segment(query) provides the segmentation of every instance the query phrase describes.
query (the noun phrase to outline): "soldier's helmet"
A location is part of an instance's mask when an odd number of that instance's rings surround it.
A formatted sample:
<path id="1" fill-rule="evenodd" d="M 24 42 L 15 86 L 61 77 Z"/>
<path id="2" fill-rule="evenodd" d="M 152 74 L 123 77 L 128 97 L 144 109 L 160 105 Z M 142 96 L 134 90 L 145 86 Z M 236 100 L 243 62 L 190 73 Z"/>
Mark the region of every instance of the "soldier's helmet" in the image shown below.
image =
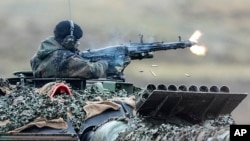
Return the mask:
<path id="1" fill-rule="evenodd" d="M 79 39 L 83 36 L 83 32 L 80 26 L 72 21 L 70 20 L 63 20 L 65 21 L 61 21 L 55 26 L 54 30 L 54 34 L 55 40 L 61 44 L 64 47 L 68 49 L 71 49 L 75 47 L 78 43 L 77 43 Z"/>

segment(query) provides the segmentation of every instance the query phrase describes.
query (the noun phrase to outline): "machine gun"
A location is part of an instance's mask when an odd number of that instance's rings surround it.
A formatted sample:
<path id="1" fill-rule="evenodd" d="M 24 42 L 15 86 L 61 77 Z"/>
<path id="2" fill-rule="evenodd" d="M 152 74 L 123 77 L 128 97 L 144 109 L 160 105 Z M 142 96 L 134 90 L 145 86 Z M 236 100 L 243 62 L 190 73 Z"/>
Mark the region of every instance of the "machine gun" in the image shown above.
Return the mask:
<path id="1" fill-rule="evenodd" d="M 140 59 L 138 60 L 149 58 L 153 58 L 153 52 L 157 51 L 175 49 L 183 49 L 187 47 L 191 47 L 197 43 L 189 40 L 183 41 L 181 41 L 181 37 L 179 35 L 179 41 L 177 42 L 167 42 L 169 43 L 161 42 L 154 42 L 144 43 L 143 40 L 143 35 L 140 35 L 140 42 L 138 43 L 134 43 L 130 42 L 128 45 L 121 45 L 111 46 L 99 49 L 90 50 L 92 49 L 90 49 L 86 51 L 80 52 L 80 55 L 84 58 L 85 58 L 91 62 L 94 62 L 102 60 L 107 60 L 111 65 L 112 66 L 116 67 L 120 67 L 119 75 L 122 76 L 124 70 L 131 60 L 133 60 Z"/>

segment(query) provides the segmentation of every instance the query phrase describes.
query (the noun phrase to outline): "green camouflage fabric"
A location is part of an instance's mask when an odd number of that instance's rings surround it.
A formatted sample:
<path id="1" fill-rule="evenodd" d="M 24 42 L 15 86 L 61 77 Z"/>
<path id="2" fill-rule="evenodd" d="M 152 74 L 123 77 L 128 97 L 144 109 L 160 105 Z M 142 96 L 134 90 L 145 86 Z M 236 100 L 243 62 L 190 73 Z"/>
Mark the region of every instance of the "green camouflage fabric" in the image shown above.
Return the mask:
<path id="1" fill-rule="evenodd" d="M 107 69 L 108 69 L 108 62 L 104 61 L 100 61 L 93 63 L 91 63 L 87 60 L 78 55 L 79 51 L 80 50 L 72 51 L 68 50 L 64 48 L 55 40 L 53 36 L 49 36 L 46 40 L 42 41 L 42 42 L 36 53 L 31 59 L 30 61 L 32 70 L 35 77 L 55 77 L 59 78 L 68 77 L 89 78 L 94 78 L 105 77 Z"/>
<path id="2" fill-rule="evenodd" d="M 46 94 L 38 94 L 35 88 L 21 85 L 17 85 L 15 88 L 11 88 L 11 93 L 4 95 L 0 95 L 0 133 L 7 133 L 15 129 L 23 126 L 31 122 L 38 117 L 46 118 L 48 120 L 56 119 L 62 117 L 65 121 L 69 114 L 67 113 L 72 113 L 70 118 L 75 131 L 79 131 L 84 121 L 86 114 L 83 108 L 86 104 L 87 101 L 99 101 L 101 97 L 104 100 L 110 99 L 114 97 L 127 97 L 138 94 L 138 92 L 134 93 L 127 93 L 126 91 L 122 90 L 115 92 L 107 90 L 103 91 L 100 91 L 97 85 L 93 85 L 86 88 L 84 91 L 80 90 L 72 90 L 72 95 L 60 94 L 62 95 L 57 95 L 52 99 Z M 215 119 L 206 121 L 196 124 L 192 124 L 177 117 L 173 117 L 165 120 L 158 120 L 147 117 L 142 117 L 138 115 L 131 117 L 125 114 L 124 116 L 111 118 L 96 127 L 92 141 L 229 141 L 229 126 L 235 122 L 230 115 L 222 115 Z M 9 84 L 5 81 L 0 79 L 0 86 L 9 87 Z"/>
<path id="3" fill-rule="evenodd" d="M 214 120 L 208 121 L 210 123 L 202 124 L 203 123 L 197 124 L 190 124 L 190 125 L 183 123 L 178 123 L 175 118 L 172 119 L 176 121 L 170 121 L 166 122 L 157 120 L 152 120 L 154 119 L 147 120 L 141 117 L 135 117 L 127 123 L 130 126 L 124 131 L 119 133 L 118 137 L 113 138 L 109 141 L 166 141 L 229 141 L 230 136 L 229 131 L 229 126 L 230 126 L 227 120 L 231 120 L 231 116 L 223 116 L 219 118 Z M 106 127 L 105 130 L 109 130 Z"/>
<path id="4" fill-rule="evenodd" d="M 167 121 L 150 119 L 146 119 L 142 117 L 137 116 L 133 117 L 122 117 L 110 119 L 106 122 L 96 128 L 91 141 L 230 141 L 230 136 L 229 129 L 231 117 L 227 115 L 223 115 L 225 116 L 221 116 L 217 119 L 206 121 L 206 123 L 193 124 L 189 124 L 185 123 L 176 117 Z"/>
<path id="5" fill-rule="evenodd" d="M 15 129 L 21 127 L 30 123 L 34 121 L 37 117 L 45 118 L 48 120 L 62 118 L 66 121 L 69 117 L 73 126 L 76 131 L 78 131 L 83 123 L 86 116 L 86 113 L 83 108 L 87 104 L 86 101 L 100 101 L 100 98 L 104 100 L 111 99 L 114 97 L 128 97 L 132 95 L 127 93 L 123 89 L 116 92 L 106 90 L 101 92 L 97 86 L 95 85 L 87 87 L 85 90 L 76 90 L 72 89 L 72 95 L 64 94 L 57 94 L 51 99 L 47 93 L 41 94 L 38 93 L 36 88 L 27 86 L 18 85 L 14 88 L 10 88 L 8 82 L 0 78 L 0 86 L 11 89 L 10 93 L 5 95 L 0 94 L 0 141 L 1 139 L 1 133 L 6 133 Z M 70 86 L 70 85 L 64 82 L 64 83 Z"/>

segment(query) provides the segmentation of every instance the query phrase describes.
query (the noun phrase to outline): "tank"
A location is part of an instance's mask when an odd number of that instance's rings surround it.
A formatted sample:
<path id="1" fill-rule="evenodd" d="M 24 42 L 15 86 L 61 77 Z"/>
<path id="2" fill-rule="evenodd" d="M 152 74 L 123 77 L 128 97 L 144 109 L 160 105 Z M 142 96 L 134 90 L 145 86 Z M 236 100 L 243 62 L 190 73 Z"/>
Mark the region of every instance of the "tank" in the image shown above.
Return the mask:
<path id="1" fill-rule="evenodd" d="M 229 126 L 235 123 L 231 115 L 232 111 L 242 102 L 248 93 L 231 93 L 229 87 L 223 86 L 178 85 L 170 84 L 149 84 L 142 88 L 135 85 L 131 82 L 126 82 L 123 72 L 125 68 L 131 60 L 138 59 L 152 58 L 153 54 L 151 52 L 155 51 L 191 47 L 197 43 L 189 40 L 183 42 L 179 37 L 179 42 L 164 43 L 162 42 L 144 43 L 141 35 L 140 43 L 131 43 L 128 45 L 121 45 L 95 50 L 89 50 L 80 54 L 93 62 L 100 60 L 115 60 L 115 64 L 119 64 L 120 69 L 120 73 L 106 78 L 84 80 L 80 78 L 36 78 L 31 71 L 21 71 L 15 72 L 12 78 L 1 79 L 0 84 L 0 140 L 51 140 L 61 141 L 65 140 L 70 141 L 127 141 L 194 140 L 229 140 Z"/>
<path id="2" fill-rule="evenodd" d="M 203 137 L 208 138 L 214 137 L 215 131 L 226 133 L 228 139 L 229 126 L 235 123 L 230 114 L 236 108 L 247 95 L 243 93 L 230 93 L 228 86 L 202 86 L 192 85 L 188 86 L 184 85 L 149 84 L 143 88 L 136 87 L 131 83 L 125 82 L 118 80 L 86 80 L 78 78 L 34 78 L 31 71 L 23 71 L 14 73 L 15 77 L 1 80 L 1 86 L 9 90 L 9 94 L 4 95 L 7 91 L 1 90 L 1 105 L 4 106 L 10 104 L 7 109 L 12 112 L 17 111 L 12 116 L 16 114 L 20 114 L 19 119 L 22 124 L 8 127 L 8 130 L 2 126 L 1 130 L 7 132 L 1 133 L 0 140 L 38 140 L 70 140 L 81 141 L 88 140 L 99 141 L 122 140 L 157 140 L 184 139 L 197 138 L 201 133 L 195 133 L 194 130 L 212 134 Z M 34 105 L 29 107 L 36 107 L 46 111 L 44 113 L 45 120 L 63 118 L 68 128 L 57 129 L 53 126 L 38 127 L 41 123 L 28 125 L 35 121 L 35 116 L 28 118 L 26 114 L 19 113 L 28 110 L 29 112 L 28 102 L 23 100 L 30 100 Z M 112 99 L 112 104 L 118 105 L 118 109 L 112 107 L 102 111 L 98 114 L 91 116 L 86 112 L 77 108 L 87 106 L 87 100 L 97 101 L 110 101 L 106 99 Z M 52 96 L 37 95 L 35 91 L 49 83 L 65 84 L 62 87 L 58 86 Z M 77 116 L 69 118 L 69 113 L 63 113 L 61 108 L 58 103 L 54 103 L 59 96 L 69 101 L 62 103 L 70 108 L 71 113 Z M 60 91 L 65 87 L 71 91 Z M 0 116 L 2 121 L 6 121 L 7 118 Z M 109 105 L 99 103 L 101 107 Z M 30 126 L 20 130 L 24 125 Z M 40 115 L 36 111 L 34 115 Z M 39 104 L 44 106 L 34 106 Z M 120 100 L 115 98 L 119 96 Z M 63 110 L 69 111 L 68 108 Z M 20 97 L 27 97 L 22 99 Z"/>

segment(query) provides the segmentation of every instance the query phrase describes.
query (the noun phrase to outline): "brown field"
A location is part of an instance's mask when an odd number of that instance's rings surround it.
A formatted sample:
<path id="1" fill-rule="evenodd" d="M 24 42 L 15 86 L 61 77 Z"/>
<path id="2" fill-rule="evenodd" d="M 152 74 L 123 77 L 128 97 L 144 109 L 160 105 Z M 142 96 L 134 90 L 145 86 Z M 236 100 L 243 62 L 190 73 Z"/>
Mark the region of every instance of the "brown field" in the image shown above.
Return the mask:
<path id="1" fill-rule="evenodd" d="M 97 48 L 133 41 L 138 41 L 138 34 L 144 34 L 144 41 L 177 41 L 179 34 L 184 39 L 188 39 L 191 34 L 198 28 L 203 34 L 199 43 L 206 46 L 209 52 L 204 56 L 197 56 L 190 53 L 189 49 L 170 51 L 155 53 L 155 58 L 150 60 L 135 61 L 130 64 L 125 72 L 128 81 L 142 87 L 149 83 L 180 84 L 184 84 L 189 85 L 193 84 L 200 85 L 217 85 L 219 86 L 226 85 L 230 87 L 231 92 L 238 93 L 249 93 L 250 71 L 249 63 L 250 59 L 249 55 L 250 49 L 249 37 L 250 33 L 249 25 L 250 21 L 250 1 L 246 0 L 231 1 L 225 0 L 212 0 L 208 1 L 192 0 L 176 0 L 178 1 L 150 0 L 137 1 L 129 0 L 111 0 L 107 1 L 101 0 L 71 0 L 71 19 L 83 27 L 84 33 L 80 49 Z M 37 49 L 41 40 L 52 34 L 55 24 L 62 19 L 69 19 L 69 9 L 68 0 L 7 0 L 0 3 L 0 48 L 1 52 L 0 65 L 0 77 L 4 78 L 12 76 L 12 72 L 22 70 L 30 70 L 29 60 Z M 237 108 L 232 114 L 238 123 L 250 123 L 250 99 L 248 96 Z M 151 67 L 152 63 L 158 65 L 158 67 Z M 150 71 L 154 72 L 157 76 L 153 76 Z"/>

